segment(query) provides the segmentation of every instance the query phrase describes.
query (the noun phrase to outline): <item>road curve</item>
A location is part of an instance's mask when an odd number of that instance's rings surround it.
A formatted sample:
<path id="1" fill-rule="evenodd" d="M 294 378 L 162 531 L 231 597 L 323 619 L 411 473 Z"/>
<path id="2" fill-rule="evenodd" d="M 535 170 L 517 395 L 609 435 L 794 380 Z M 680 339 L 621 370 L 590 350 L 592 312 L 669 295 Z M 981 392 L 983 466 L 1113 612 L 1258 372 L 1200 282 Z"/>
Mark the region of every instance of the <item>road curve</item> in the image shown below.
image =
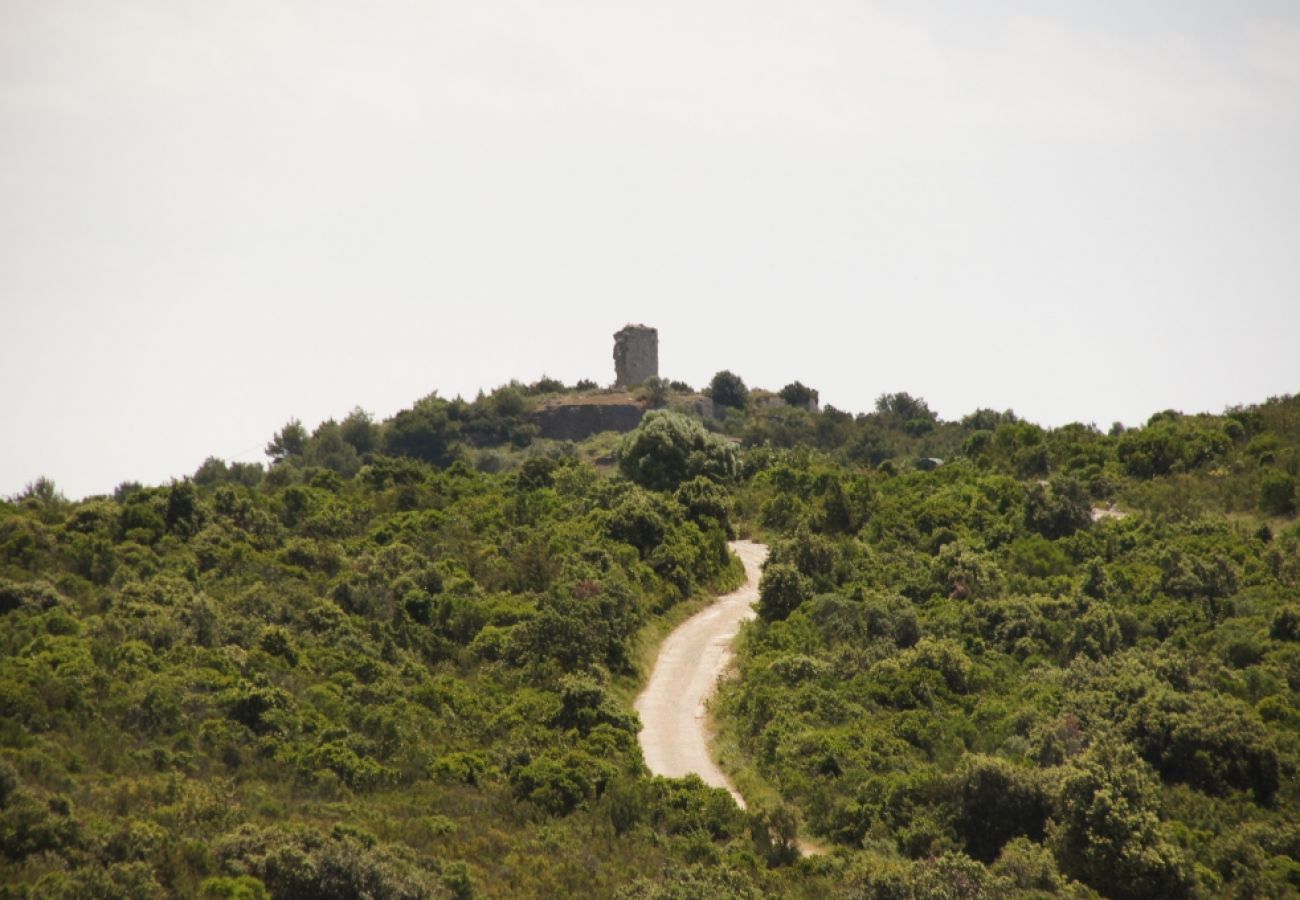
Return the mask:
<path id="1" fill-rule="evenodd" d="M 743 561 L 747 580 L 739 589 L 719 597 L 717 601 L 676 628 L 663 642 L 646 687 L 634 703 L 643 725 L 638 737 L 646 764 L 653 774 L 674 777 L 695 773 L 711 786 L 726 788 L 743 809 L 744 800 L 712 759 L 708 745 L 709 738 L 706 705 L 731 658 L 731 644 L 743 621 L 755 617 L 760 569 L 769 549 L 765 545 L 750 541 L 732 541 L 728 546 Z"/>

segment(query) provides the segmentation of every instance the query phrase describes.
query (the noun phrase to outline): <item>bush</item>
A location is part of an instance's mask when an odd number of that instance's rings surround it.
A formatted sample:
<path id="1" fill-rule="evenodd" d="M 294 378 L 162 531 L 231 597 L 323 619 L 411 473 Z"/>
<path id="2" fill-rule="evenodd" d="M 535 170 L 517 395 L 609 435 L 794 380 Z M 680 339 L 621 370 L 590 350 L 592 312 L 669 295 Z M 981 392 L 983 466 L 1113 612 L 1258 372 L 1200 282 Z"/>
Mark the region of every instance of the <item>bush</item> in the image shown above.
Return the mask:
<path id="1" fill-rule="evenodd" d="M 1063 870 L 1108 896 L 1123 900 L 1140 900 L 1152 897 L 1172 898 L 1190 896 L 1193 885 L 1189 868 L 1178 849 L 1164 837 L 1158 818 L 1159 793 L 1156 779 L 1129 745 L 1102 738 L 1068 768 L 1061 783 L 1057 817 L 1059 826 L 1054 838 L 1056 854 Z"/>
<path id="2" fill-rule="evenodd" d="M 553 815 L 566 815 L 595 794 L 596 787 L 585 768 L 572 753 L 563 758 L 547 755 L 540 756 L 510 773 L 510 781 L 517 797 L 532 802 Z"/>
<path id="3" fill-rule="evenodd" d="M 1292 476 L 1278 469 L 1268 469 L 1260 478 L 1260 508 L 1265 514 L 1277 516 L 1290 515 L 1296 511 L 1296 482 Z"/>
<path id="4" fill-rule="evenodd" d="M 1013 837 L 1025 836 L 1035 841 L 1042 840 L 1046 820 L 1051 811 L 1050 798 L 1036 773 L 995 757 L 968 755 L 948 781 L 955 810 L 954 826 L 971 856 L 990 863 Z"/>
<path id="5" fill-rule="evenodd" d="M 734 479 L 739 470 L 738 456 L 734 447 L 724 438 L 708 433 L 698 421 L 673 411 L 657 410 L 646 414 L 640 424 L 624 438 L 619 450 L 619 468 L 624 476 L 644 487 L 656 490 L 674 490 L 685 481 L 704 475 L 712 480 L 727 481 Z"/>
<path id="6" fill-rule="evenodd" d="M 722 370 L 716 374 L 710 382 L 709 393 L 715 404 L 725 407 L 737 409 L 742 409 L 746 406 L 748 399 L 748 390 L 743 380 L 738 376 L 728 370 Z"/>
<path id="7" fill-rule="evenodd" d="M 806 600 L 813 594 L 811 583 L 794 565 L 787 563 L 776 563 L 765 566 L 760 582 L 758 612 L 761 617 L 769 621 L 784 620 Z"/>
<path id="8" fill-rule="evenodd" d="M 304 828 L 263 828 L 245 825 L 218 842 L 215 855 L 231 876 L 251 876 L 261 881 L 276 900 L 341 900 L 345 898 L 366 897 L 375 900 L 415 900 L 440 893 L 438 881 L 433 874 L 422 870 L 404 858 L 398 850 L 385 845 L 373 846 L 341 828 L 330 838 Z"/>
<path id="9" fill-rule="evenodd" d="M 804 385 L 800 382 L 796 381 L 782 388 L 779 395 L 787 405 L 807 409 L 811 409 L 816 405 L 819 398 L 819 392 Z"/>
<path id="10" fill-rule="evenodd" d="M 1287 605 L 1277 609 L 1272 618 L 1270 626 L 1270 638 L 1281 641 L 1300 641 L 1300 606 L 1294 605 Z"/>

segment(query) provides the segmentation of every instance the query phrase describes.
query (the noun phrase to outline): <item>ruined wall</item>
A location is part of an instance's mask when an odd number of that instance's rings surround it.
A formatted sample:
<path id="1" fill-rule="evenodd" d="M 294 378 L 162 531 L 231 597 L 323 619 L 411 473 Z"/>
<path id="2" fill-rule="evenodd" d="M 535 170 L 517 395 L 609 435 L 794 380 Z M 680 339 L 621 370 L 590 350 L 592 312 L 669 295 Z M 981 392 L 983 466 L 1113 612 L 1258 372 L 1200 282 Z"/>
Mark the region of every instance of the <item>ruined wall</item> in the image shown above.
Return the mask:
<path id="1" fill-rule="evenodd" d="M 613 354 L 615 365 L 617 386 L 633 386 L 641 384 L 649 378 L 658 376 L 658 342 L 657 329 L 641 325 L 628 325 L 614 334 L 615 341 Z"/>
<path id="2" fill-rule="evenodd" d="M 619 403 L 570 403 L 539 409 L 533 416 L 542 438 L 578 441 L 603 431 L 615 431 L 625 433 L 635 428 L 640 422 L 645 410 L 641 405 L 633 402 Z"/>

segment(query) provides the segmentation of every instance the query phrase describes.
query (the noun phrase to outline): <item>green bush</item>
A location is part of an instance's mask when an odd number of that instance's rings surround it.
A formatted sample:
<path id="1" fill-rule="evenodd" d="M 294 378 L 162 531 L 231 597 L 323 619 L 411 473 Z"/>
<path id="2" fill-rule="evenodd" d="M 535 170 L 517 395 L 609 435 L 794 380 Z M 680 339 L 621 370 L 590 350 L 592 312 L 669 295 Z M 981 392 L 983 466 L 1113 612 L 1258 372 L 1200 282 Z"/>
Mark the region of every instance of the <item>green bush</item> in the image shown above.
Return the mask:
<path id="1" fill-rule="evenodd" d="M 738 457 L 735 449 L 725 438 L 706 432 L 699 422 L 681 414 L 665 410 L 656 410 L 647 413 L 638 426 L 623 439 L 618 452 L 620 471 L 631 480 L 652 490 L 674 490 L 687 481 L 700 476 L 719 481 L 731 481 L 739 472 Z"/>
<path id="2" fill-rule="evenodd" d="M 1294 477 L 1278 469 L 1267 469 L 1260 478 L 1260 508 L 1265 514 L 1277 516 L 1292 515 L 1296 509 L 1296 483 Z"/>

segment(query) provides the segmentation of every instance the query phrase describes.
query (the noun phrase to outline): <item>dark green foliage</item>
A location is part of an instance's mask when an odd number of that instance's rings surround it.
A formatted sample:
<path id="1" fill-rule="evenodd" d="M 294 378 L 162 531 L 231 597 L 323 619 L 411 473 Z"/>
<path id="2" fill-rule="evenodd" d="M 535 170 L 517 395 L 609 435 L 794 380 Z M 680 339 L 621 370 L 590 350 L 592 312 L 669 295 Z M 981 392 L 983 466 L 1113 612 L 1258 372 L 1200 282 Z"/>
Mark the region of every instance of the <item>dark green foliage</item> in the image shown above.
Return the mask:
<path id="1" fill-rule="evenodd" d="M 752 855 L 746 829 L 703 800 L 697 820 L 708 832 L 669 832 L 681 812 L 670 792 L 649 791 L 636 746 L 637 721 L 626 703 L 640 627 L 661 610 L 731 574 L 724 538 L 730 494 L 710 479 L 687 483 L 678 499 L 610 479 L 566 457 L 539 457 L 514 474 L 491 475 L 366 452 L 366 464 L 352 474 L 321 456 L 329 448 L 357 451 L 326 423 L 252 488 L 206 464 L 213 476 L 74 504 L 34 499 L 0 505 L 0 883 L 43 896 L 379 897 L 611 895 L 619 884 L 728 846 Z M 617 822 L 625 835 L 613 846 L 598 839 L 601 874 L 593 882 L 583 844 Z M 614 783 L 634 785 L 617 815 L 605 806 Z M 565 834 L 563 852 L 534 836 L 550 826 Z M 498 867 L 504 854 L 524 862 Z"/>
<path id="2" fill-rule="evenodd" d="M 282 428 L 272 439 L 265 449 L 266 454 L 275 462 L 279 462 L 302 453 L 306 448 L 308 437 L 307 431 L 299 420 L 293 419 Z"/>
<path id="3" fill-rule="evenodd" d="M 1074 478 L 1062 478 L 1047 484 L 1036 484 L 1031 487 L 1026 498 L 1026 527 L 1051 540 L 1066 537 L 1091 523 L 1091 503 L 1082 484 Z"/>
<path id="4" fill-rule="evenodd" d="M 751 511 L 768 530 L 771 549 L 760 616 L 739 645 L 737 678 L 724 682 L 713 709 L 746 777 L 765 780 L 820 840 L 846 853 L 845 880 L 864 896 L 1117 896 L 1286 896 L 1300 885 L 1300 840 L 1292 840 L 1300 756 L 1296 641 L 1300 639 L 1300 534 L 1259 518 L 1260 459 L 1286 472 L 1300 441 L 1300 399 L 1284 398 L 1251 410 L 1249 431 L 1235 417 L 1159 415 L 1144 429 L 1106 435 L 1081 424 L 1048 431 L 1001 414 L 978 413 L 962 426 L 967 453 L 922 473 L 907 464 L 926 441 L 947 440 L 948 422 L 907 429 L 916 405 L 892 397 L 869 417 L 835 425 L 858 435 L 822 454 L 810 448 L 812 419 L 786 418 L 795 446 L 750 449 L 737 509 Z M 835 486 L 865 482 L 863 512 L 846 528 Z M 840 467 L 854 441 L 884 456 L 876 471 Z M 781 434 L 769 418 L 765 439 Z"/>
<path id="5" fill-rule="evenodd" d="M 228 464 L 223 460 L 216 457 L 208 457 L 192 477 L 193 484 L 206 487 L 224 483 L 239 484 L 249 487 L 256 487 L 261 481 L 264 475 L 263 466 L 259 463 L 250 463 L 236 462 Z"/>
<path id="6" fill-rule="evenodd" d="M 1186 418 L 1171 412 L 1154 415 L 1145 428 L 1126 431 L 1119 439 L 1116 449 L 1119 459 L 1129 474 L 1138 478 L 1150 478 L 1193 469 L 1219 458 L 1231 445 L 1231 439 L 1222 426 L 1195 418 Z"/>
<path id="7" fill-rule="evenodd" d="M 358 897 L 369 897 L 378 900 L 414 900 L 435 895 L 439 885 L 435 874 L 420 867 L 394 850 L 377 848 L 345 832 L 327 838 L 306 829 L 264 828 L 244 826 L 221 841 L 214 849 L 217 860 L 227 869 L 241 875 L 251 875 L 266 886 L 272 896 L 286 900 L 346 900 Z"/>
<path id="8" fill-rule="evenodd" d="M 715 374 L 709 384 L 709 395 L 718 406 L 736 409 L 743 409 L 748 401 L 748 389 L 741 378 L 728 370 L 722 370 Z"/>
<path id="9" fill-rule="evenodd" d="M 553 393 L 562 393 L 565 389 L 565 385 L 559 380 L 543 375 L 539 380 L 528 386 L 528 393 L 535 395 Z"/>
<path id="10" fill-rule="evenodd" d="M 923 399 L 913 397 L 905 392 L 889 394 L 883 394 L 878 397 L 875 403 L 875 408 L 878 413 L 891 415 L 907 422 L 918 420 L 935 421 L 937 416 Z"/>
<path id="11" fill-rule="evenodd" d="M 1260 509 L 1268 515 L 1280 516 L 1293 514 L 1296 509 L 1296 483 L 1294 477 L 1280 470 L 1271 469 L 1264 471 L 1260 481 Z"/>
<path id="12" fill-rule="evenodd" d="M 340 436 L 347 443 L 359 454 L 364 454 L 379 449 L 378 430 L 369 413 L 359 407 L 352 410 L 340 424 Z"/>
<path id="13" fill-rule="evenodd" d="M 817 390 L 807 387 L 800 382 L 796 381 L 782 388 L 779 395 L 787 405 L 807 409 L 813 408 L 817 405 L 819 394 Z"/>
<path id="14" fill-rule="evenodd" d="M 1162 689 L 1146 695 L 1129 709 L 1124 717 L 1126 734 L 1141 753 L 1167 780 L 1186 783 L 1211 793 L 1220 794 L 1233 789 L 1249 790 L 1257 801 L 1264 804 L 1271 802 L 1280 785 L 1280 761 L 1278 751 L 1267 730 L 1253 713 L 1239 701 L 1206 693 L 1185 694 Z"/>
<path id="15" fill-rule="evenodd" d="M 626 477 L 647 488 L 658 490 L 671 490 L 691 479 L 701 476 L 720 481 L 732 480 L 738 473 L 738 459 L 736 451 L 725 439 L 705 431 L 698 421 L 672 411 L 651 411 L 624 440 L 619 451 L 619 469 Z"/>
<path id="16" fill-rule="evenodd" d="M 608 437 L 580 447 L 539 443 L 529 420 L 536 396 L 560 389 L 547 379 L 464 400 L 425 399 L 383 423 L 358 410 L 309 433 L 294 421 L 272 439 L 272 469 L 207 459 L 192 479 L 71 504 L 47 481 L 0 505 L 0 894 L 20 896 L 873 896 L 1286 896 L 1300 889 L 1296 772 L 1300 769 L 1300 534 L 1263 488 L 1294 476 L 1300 455 L 1300 398 L 1283 398 L 1218 416 L 1156 415 L 1143 429 L 1043 428 L 989 410 L 944 423 L 918 398 L 894 393 L 865 415 L 762 402 L 726 408 L 719 420 L 665 419 L 618 476 L 578 461 L 608 456 Z M 630 703 L 660 614 L 735 573 L 724 543 L 733 530 L 770 544 L 759 613 L 736 644 L 737 677 L 723 682 L 713 707 L 726 760 L 756 792 L 751 814 L 697 780 L 647 777 Z M 834 854 L 795 861 L 793 845 L 802 828 Z"/>
<path id="17" fill-rule="evenodd" d="M 1035 841 L 1042 841 L 1046 821 L 1051 812 L 1051 796 L 1042 779 L 1033 769 L 1019 767 L 996 757 L 966 756 L 952 776 L 949 785 L 955 810 L 954 827 L 970 855 L 985 862 L 994 860 L 1008 841 L 1023 835 Z"/>
<path id="18" fill-rule="evenodd" d="M 458 457 L 457 443 L 461 434 L 460 423 L 450 417 L 447 402 L 432 395 L 418 402 L 410 409 L 399 412 L 388 424 L 384 434 L 384 449 L 389 454 L 409 457 L 438 466 L 447 466 Z"/>
<path id="19" fill-rule="evenodd" d="M 1068 767 L 1061 783 L 1058 805 L 1059 827 L 1053 839 L 1063 870 L 1103 892 L 1106 896 L 1118 898 L 1173 898 L 1191 895 L 1194 888 L 1189 864 L 1160 827 L 1157 812 L 1158 802 L 1156 781 L 1130 747 L 1104 738 Z"/>
<path id="20" fill-rule="evenodd" d="M 1281 641 L 1300 641 L 1300 606 L 1294 605 L 1290 605 L 1278 608 L 1272 619 L 1269 634 L 1273 639 Z"/>
<path id="21" fill-rule="evenodd" d="M 711 527 L 719 527 L 730 537 L 734 536 L 731 520 L 731 499 L 728 491 L 717 482 L 703 476 L 699 476 L 682 484 L 675 493 L 674 497 L 690 519 L 699 527 L 706 530 Z"/>
<path id="22" fill-rule="evenodd" d="M 643 557 L 663 542 L 668 526 L 663 503 L 654 495 L 640 491 L 627 492 L 611 511 L 608 528 L 610 537 L 636 547 Z"/>
<path id="23" fill-rule="evenodd" d="M 808 579 L 793 565 L 786 563 L 777 563 L 766 566 L 760 583 L 759 615 L 770 621 L 777 621 L 785 619 L 806 600 L 812 596 L 812 586 Z"/>

